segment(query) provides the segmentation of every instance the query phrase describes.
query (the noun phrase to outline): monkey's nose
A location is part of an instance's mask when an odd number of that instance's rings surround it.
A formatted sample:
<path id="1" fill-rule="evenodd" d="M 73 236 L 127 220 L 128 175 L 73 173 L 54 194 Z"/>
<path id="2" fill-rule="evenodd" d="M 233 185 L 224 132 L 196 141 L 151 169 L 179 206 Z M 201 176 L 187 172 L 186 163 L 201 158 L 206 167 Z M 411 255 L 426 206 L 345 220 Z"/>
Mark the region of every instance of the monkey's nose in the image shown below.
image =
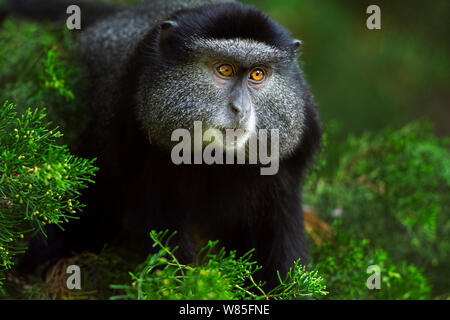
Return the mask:
<path id="1" fill-rule="evenodd" d="M 230 103 L 231 110 L 236 114 L 239 114 L 241 112 L 241 108 L 240 108 L 233 103 Z"/>
<path id="2" fill-rule="evenodd" d="M 248 112 L 247 108 L 241 106 L 241 105 L 234 103 L 230 103 L 230 107 L 232 111 L 236 117 L 237 119 L 241 120 L 245 118 Z"/>

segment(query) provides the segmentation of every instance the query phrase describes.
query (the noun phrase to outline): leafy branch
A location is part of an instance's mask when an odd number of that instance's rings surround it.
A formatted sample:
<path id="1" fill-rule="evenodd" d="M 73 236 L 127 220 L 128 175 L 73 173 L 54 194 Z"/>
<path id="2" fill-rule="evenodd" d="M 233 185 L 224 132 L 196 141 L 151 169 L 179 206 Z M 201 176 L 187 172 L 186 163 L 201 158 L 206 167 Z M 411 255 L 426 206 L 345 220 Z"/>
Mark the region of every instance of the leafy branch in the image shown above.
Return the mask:
<path id="1" fill-rule="evenodd" d="M 264 299 L 290 299 L 311 296 L 318 296 L 327 294 L 323 280 L 316 271 L 308 272 L 297 260 L 283 279 L 278 275 L 281 284 L 267 293 L 264 288 L 264 282 L 256 282 L 253 275 L 262 268 L 251 259 L 253 250 L 238 258 L 235 251 L 228 252 L 223 248 L 217 249 L 218 241 L 211 241 L 199 251 L 195 264 L 185 265 L 180 263 L 175 254 L 178 247 L 170 248 L 169 241 L 175 236 L 176 231 L 169 235 L 169 230 L 159 232 L 153 231 L 149 234 L 154 243 L 154 247 L 158 247 L 159 251 L 149 256 L 139 272 L 130 274 L 132 281 L 132 285 L 112 285 L 111 288 L 124 291 L 123 295 L 115 296 L 110 299 L 137 299 L 141 300 L 172 299 L 245 299 L 259 300 Z"/>
<path id="2" fill-rule="evenodd" d="M 69 153 L 67 146 L 58 145 L 56 141 L 62 136 L 58 129 L 50 129 L 49 124 L 45 122 L 45 110 L 36 110 L 27 109 L 20 117 L 15 111 L 15 105 L 5 102 L 0 108 L 0 273 L 14 265 L 14 257 L 18 254 L 24 252 L 27 246 L 25 241 L 26 235 L 36 231 L 45 236 L 45 225 L 50 224 L 56 224 L 62 228 L 61 224 L 75 218 L 79 218 L 76 214 L 82 210 L 83 206 L 79 201 L 79 190 L 87 187 L 91 183 L 97 169 L 93 165 L 93 160 L 88 160 L 75 157 Z"/>

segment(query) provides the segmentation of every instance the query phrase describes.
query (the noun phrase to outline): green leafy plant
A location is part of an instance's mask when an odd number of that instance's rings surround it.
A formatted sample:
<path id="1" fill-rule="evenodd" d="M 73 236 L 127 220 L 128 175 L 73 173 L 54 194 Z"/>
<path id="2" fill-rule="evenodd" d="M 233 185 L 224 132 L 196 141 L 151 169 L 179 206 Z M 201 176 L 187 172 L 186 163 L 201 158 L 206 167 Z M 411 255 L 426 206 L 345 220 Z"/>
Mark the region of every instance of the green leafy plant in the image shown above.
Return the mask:
<path id="1" fill-rule="evenodd" d="M 84 108 L 86 104 L 79 93 L 85 89 L 85 70 L 77 60 L 70 32 L 65 28 L 46 23 L 36 23 L 20 20 L 6 19 L 0 29 L 0 57 L 0 96 L 7 100 L 12 101 L 17 105 L 19 113 L 24 111 L 25 107 L 46 106 L 48 119 L 58 125 L 64 133 L 63 142 L 69 144 L 75 140 L 83 129 L 86 122 Z"/>
<path id="2" fill-rule="evenodd" d="M 159 247 L 159 251 L 149 257 L 138 273 L 130 273 L 132 280 L 132 285 L 115 285 L 111 288 L 123 290 L 123 295 L 113 297 L 113 299 L 135 299 L 144 300 L 149 299 L 153 300 L 160 299 L 288 299 L 306 297 L 316 297 L 327 293 L 322 279 L 316 271 L 307 271 L 297 260 L 285 278 L 281 278 L 279 274 L 280 285 L 267 292 L 264 288 L 264 283 L 256 282 L 253 276 L 261 267 L 251 260 L 251 251 L 238 258 L 234 251 L 228 252 L 223 248 L 217 249 L 217 241 L 210 241 L 198 254 L 197 263 L 190 265 L 181 264 L 174 254 L 178 247 L 171 248 L 169 242 L 175 233 L 168 236 L 168 231 L 161 232 L 151 231 L 150 236 L 154 242 L 154 247 Z"/>
<path id="3" fill-rule="evenodd" d="M 43 72 L 40 76 L 42 82 L 47 90 L 41 92 L 42 99 L 45 99 L 45 97 L 56 96 L 47 91 L 55 90 L 57 95 L 61 96 L 65 98 L 67 102 L 74 100 L 75 96 L 71 89 L 66 86 L 66 79 L 70 79 L 75 76 L 77 70 L 70 66 L 68 62 L 61 59 L 61 55 L 57 52 L 57 48 L 54 47 L 47 51 L 43 63 L 44 67 Z"/>
<path id="4" fill-rule="evenodd" d="M 450 242 L 448 236 L 450 232 L 450 165 L 449 138 L 440 139 L 435 137 L 429 124 L 420 122 L 413 122 L 398 130 L 385 130 L 378 134 L 365 134 L 360 137 L 351 137 L 343 147 L 338 165 L 327 163 L 326 152 L 323 156 L 320 167 L 306 185 L 304 196 L 306 203 L 317 209 L 323 219 L 329 223 L 339 217 L 343 222 L 341 227 L 346 233 L 355 235 L 356 240 L 370 239 L 370 246 L 384 249 L 395 263 L 408 262 L 424 269 L 424 273 L 432 282 L 435 295 L 448 294 L 450 285 L 448 274 L 450 262 Z M 333 170 L 327 169 L 330 165 L 337 168 Z M 326 175 L 320 172 L 333 172 Z"/>
<path id="5" fill-rule="evenodd" d="M 366 239 L 358 241 L 354 237 L 347 234 L 340 219 L 333 224 L 334 233 L 331 239 L 320 245 L 312 246 L 311 254 L 312 266 L 319 269 L 329 290 L 330 294 L 322 298 L 330 299 L 430 299 L 430 287 L 421 270 L 413 265 L 404 262 L 397 264 L 393 263 L 384 250 L 371 248 L 370 241 Z M 377 266 L 380 270 L 381 288 L 369 290 L 366 285 L 367 280 L 371 274 L 366 272 L 369 266 Z"/>
<path id="6" fill-rule="evenodd" d="M 14 264 L 14 258 L 26 249 L 25 235 L 38 231 L 45 235 L 45 224 L 55 224 L 59 226 L 70 219 L 77 218 L 76 213 L 80 211 L 83 206 L 79 201 L 79 190 L 86 188 L 97 170 L 93 165 L 93 161 L 75 157 L 69 153 L 68 148 L 57 144 L 57 139 L 63 136 L 57 128 L 51 130 L 45 120 L 45 110 L 36 110 L 27 109 L 22 115 L 18 116 L 14 105 L 6 102 L 0 107 L 0 272 L 11 268 Z"/>

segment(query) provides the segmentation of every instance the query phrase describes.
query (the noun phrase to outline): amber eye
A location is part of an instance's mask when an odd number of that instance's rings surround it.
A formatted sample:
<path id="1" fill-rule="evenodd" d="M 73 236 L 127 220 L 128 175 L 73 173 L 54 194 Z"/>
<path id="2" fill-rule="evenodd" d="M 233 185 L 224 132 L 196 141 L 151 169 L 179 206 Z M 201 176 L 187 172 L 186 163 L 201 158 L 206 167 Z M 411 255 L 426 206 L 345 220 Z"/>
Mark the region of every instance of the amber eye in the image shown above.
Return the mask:
<path id="1" fill-rule="evenodd" d="M 217 66 L 217 71 L 219 74 L 220 75 L 224 77 L 229 77 L 233 76 L 234 73 L 233 68 L 231 65 L 227 64 L 223 64 L 218 67 Z"/>
<path id="2" fill-rule="evenodd" d="M 250 73 L 249 78 L 251 80 L 255 82 L 260 82 L 264 79 L 265 75 L 264 71 L 262 69 L 258 68 L 256 68 Z"/>

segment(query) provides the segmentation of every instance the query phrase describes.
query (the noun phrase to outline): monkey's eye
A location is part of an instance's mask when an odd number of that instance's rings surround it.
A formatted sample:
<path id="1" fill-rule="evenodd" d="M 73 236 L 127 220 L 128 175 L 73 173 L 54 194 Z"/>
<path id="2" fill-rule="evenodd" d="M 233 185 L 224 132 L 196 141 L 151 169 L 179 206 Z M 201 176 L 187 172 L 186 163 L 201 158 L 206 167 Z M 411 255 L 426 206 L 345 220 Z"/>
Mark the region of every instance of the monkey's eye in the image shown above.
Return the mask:
<path id="1" fill-rule="evenodd" d="M 218 74 L 222 76 L 223 77 L 228 78 L 232 76 L 233 76 L 234 72 L 233 68 L 231 65 L 227 64 L 223 64 L 219 66 L 218 66 L 216 70 Z"/>
<path id="2" fill-rule="evenodd" d="M 249 79 L 253 82 L 254 82 L 258 83 L 263 81 L 265 77 L 265 73 L 263 69 L 259 68 L 257 68 L 252 70 L 249 76 Z"/>

